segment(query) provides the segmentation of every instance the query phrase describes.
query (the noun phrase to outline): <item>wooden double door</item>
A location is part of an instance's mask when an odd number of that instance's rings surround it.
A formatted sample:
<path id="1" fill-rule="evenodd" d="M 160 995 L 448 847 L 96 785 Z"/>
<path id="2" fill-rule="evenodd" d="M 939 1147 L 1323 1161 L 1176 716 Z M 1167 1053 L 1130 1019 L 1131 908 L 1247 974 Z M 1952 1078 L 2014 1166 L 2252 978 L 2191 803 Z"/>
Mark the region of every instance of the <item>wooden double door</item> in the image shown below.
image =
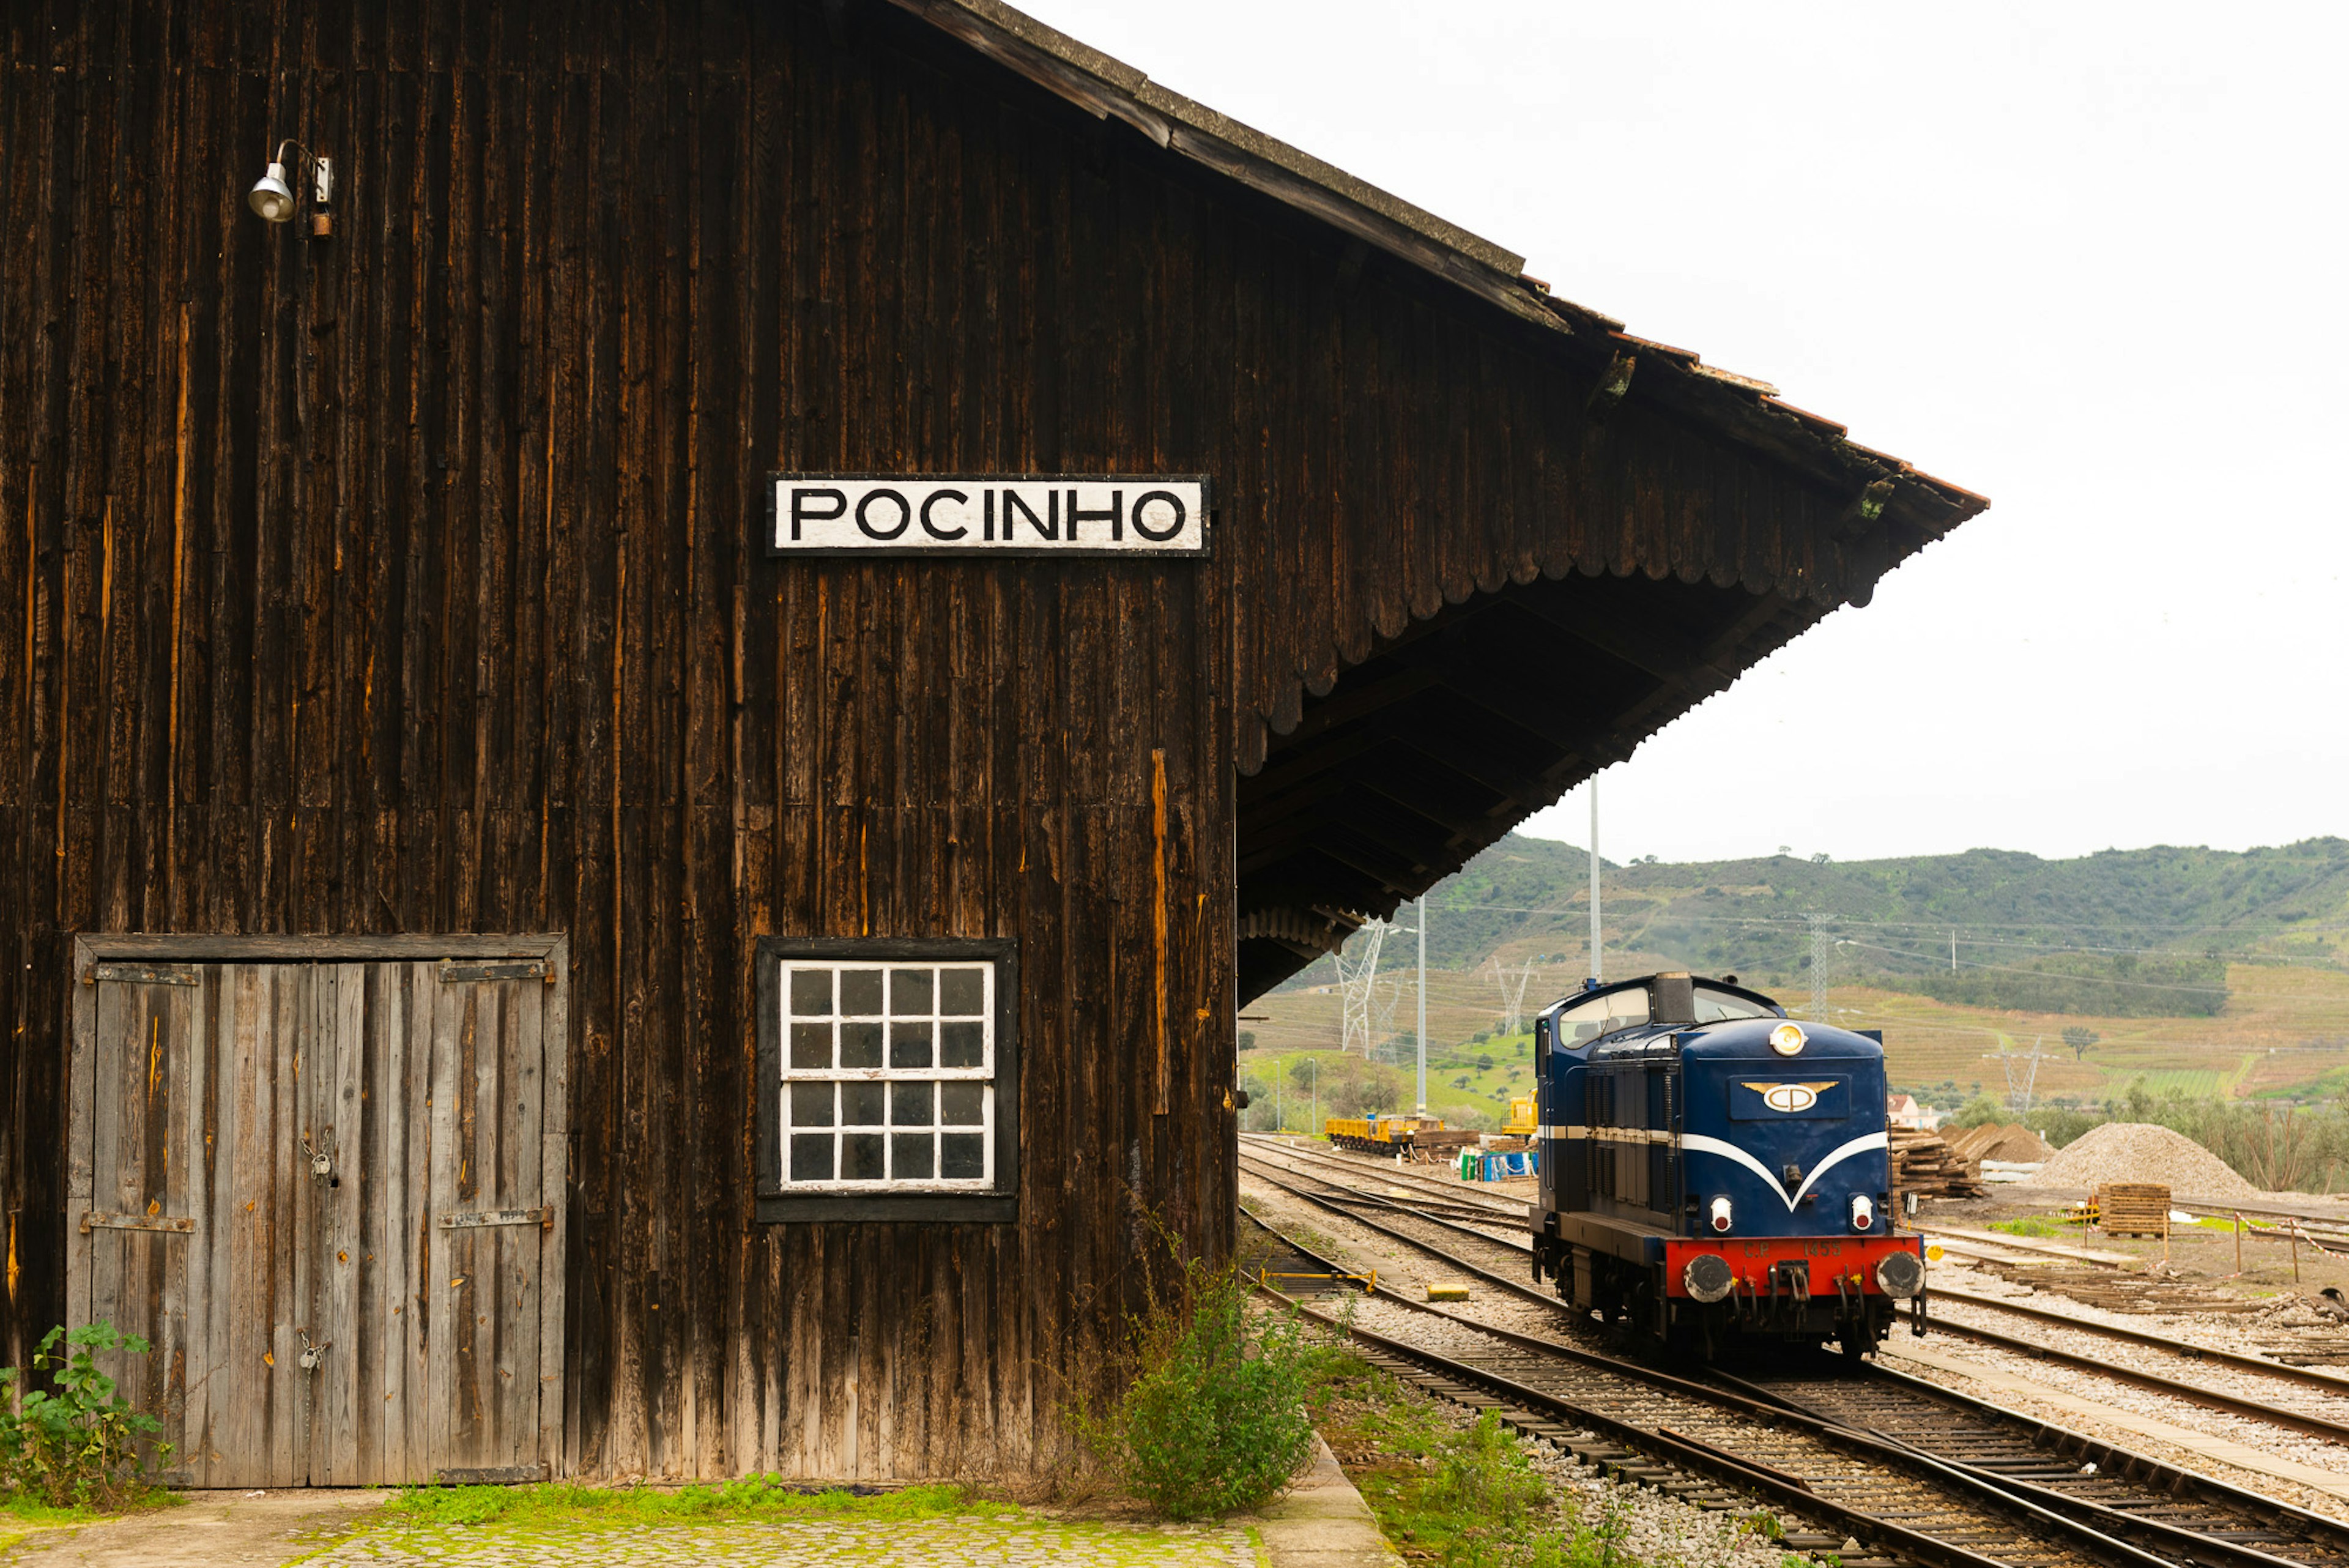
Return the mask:
<path id="1" fill-rule="evenodd" d="M 561 939 L 424 940 L 82 938 L 77 943 L 67 1161 L 68 1318 L 104 1322 L 151 1342 L 151 1354 L 111 1357 L 125 1395 L 161 1421 L 171 1478 L 196 1487 L 272 1487 L 537 1479 L 562 1469 L 567 962 Z"/>

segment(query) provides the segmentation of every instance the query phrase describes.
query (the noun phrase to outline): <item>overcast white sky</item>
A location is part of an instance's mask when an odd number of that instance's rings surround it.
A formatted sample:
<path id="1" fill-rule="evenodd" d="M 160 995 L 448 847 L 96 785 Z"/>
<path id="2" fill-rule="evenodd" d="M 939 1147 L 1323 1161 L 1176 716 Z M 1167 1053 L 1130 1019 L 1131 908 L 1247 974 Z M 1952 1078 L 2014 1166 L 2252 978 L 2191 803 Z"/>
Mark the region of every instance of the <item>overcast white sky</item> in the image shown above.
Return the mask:
<path id="1" fill-rule="evenodd" d="M 1601 776 L 1605 854 L 1683 859 L 1796 850 L 1848 859 L 1998 846 L 2056 857 L 2165 842 L 2235 848 L 2349 831 L 2349 549 L 2342 440 L 2349 354 L 2343 237 L 2349 6 L 2109 5 L 1396 3 L 1392 0 L 1024 0 L 1024 9 L 1185 92 L 1522 254 L 1555 290 L 1850 425 L 1853 438 L 1992 497 L 1994 508 L 1890 576 L 1867 610 L 1844 610 Z M 1580 791 L 1526 830 L 1580 840 L 1588 825 Z"/>

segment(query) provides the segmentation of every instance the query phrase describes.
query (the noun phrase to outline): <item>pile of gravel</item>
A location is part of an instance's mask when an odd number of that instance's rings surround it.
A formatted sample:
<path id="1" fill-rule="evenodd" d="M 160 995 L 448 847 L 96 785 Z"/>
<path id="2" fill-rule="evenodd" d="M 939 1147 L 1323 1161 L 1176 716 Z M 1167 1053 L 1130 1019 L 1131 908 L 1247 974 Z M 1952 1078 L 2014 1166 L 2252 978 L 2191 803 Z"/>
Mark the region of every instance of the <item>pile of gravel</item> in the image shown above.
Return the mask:
<path id="1" fill-rule="evenodd" d="M 2051 1158 L 2022 1186 L 2091 1189 L 2106 1182 L 2148 1182 L 2168 1185 L 2176 1196 L 2211 1199 L 2245 1199 L 2258 1196 L 2258 1190 L 2212 1153 L 2177 1132 L 2155 1125 L 2107 1123 L 2089 1131 Z"/>

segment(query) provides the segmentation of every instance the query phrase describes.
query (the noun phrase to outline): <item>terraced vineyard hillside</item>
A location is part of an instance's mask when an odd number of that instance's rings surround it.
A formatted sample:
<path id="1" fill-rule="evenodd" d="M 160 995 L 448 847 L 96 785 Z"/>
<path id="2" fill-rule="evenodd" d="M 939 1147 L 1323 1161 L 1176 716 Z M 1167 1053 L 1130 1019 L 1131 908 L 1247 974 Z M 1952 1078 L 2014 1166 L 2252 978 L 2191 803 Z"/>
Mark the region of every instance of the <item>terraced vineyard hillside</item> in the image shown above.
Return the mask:
<path id="1" fill-rule="evenodd" d="M 2349 1091 L 2349 840 L 2332 838 L 2245 853 L 2162 847 L 2054 861 L 2002 851 L 1847 864 L 1779 857 L 1733 862 L 1604 865 L 1605 968 L 1613 976 L 1661 967 L 1738 974 L 1804 1013 L 1810 1007 L 1814 933 L 1824 939 L 1826 1001 L 1836 1023 L 1885 1029 L 1896 1079 L 1908 1087 L 1999 1093 L 2036 1048 L 2038 1094 L 2103 1100 L 2141 1077 L 2155 1093 L 2330 1099 Z M 1571 990 L 1587 971 L 1587 858 L 1573 846 L 1512 836 L 1430 895 L 1430 1042 L 1444 1064 L 1430 1083 L 1488 1106 L 1507 1085 L 1506 1059 L 1488 1048 L 1460 1050 L 1499 1022 L 1502 969 L 1516 976 L 1531 962 L 1527 1005 Z M 1327 960 L 1252 1005 L 1245 1027 L 1266 1050 L 1337 1047 L 1342 1005 Z M 1376 1033 L 1390 1057 L 1407 1055 L 1413 1011 L 1403 939 L 1394 940 L 1373 991 Z"/>

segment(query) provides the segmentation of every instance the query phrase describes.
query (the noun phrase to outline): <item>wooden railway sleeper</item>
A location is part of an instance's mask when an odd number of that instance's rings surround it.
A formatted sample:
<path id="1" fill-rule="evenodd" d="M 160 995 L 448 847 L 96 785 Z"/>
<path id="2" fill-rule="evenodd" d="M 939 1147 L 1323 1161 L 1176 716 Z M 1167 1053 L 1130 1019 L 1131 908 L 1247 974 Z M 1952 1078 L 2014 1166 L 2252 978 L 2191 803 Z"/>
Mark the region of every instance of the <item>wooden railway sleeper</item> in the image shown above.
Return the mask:
<path id="1" fill-rule="evenodd" d="M 2086 1542 L 2105 1558 L 2153 1568 L 2173 1568 L 2169 1560 L 2148 1552 L 2085 1521 L 2009 1489 L 1993 1477 L 1972 1467 L 1950 1462 L 1895 1438 L 1828 1421 L 1789 1409 L 1799 1423 L 1823 1433 L 1837 1431 L 1866 1445 L 1909 1455 L 1916 1463 L 1959 1482 L 1961 1490 L 1974 1490 L 2032 1519 L 2055 1526 L 2059 1532 Z M 1493 1372 L 1461 1364 L 1354 1327 L 1350 1331 L 1357 1340 L 1370 1339 L 1402 1355 L 1440 1361 L 1468 1376 L 1497 1386 L 1506 1399 L 1547 1401 L 1577 1413 L 1577 1419 L 1597 1429 L 1616 1429 L 1618 1436 L 1641 1435 L 1656 1442 L 1671 1443 L 1640 1428 L 1627 1426 L 1604 1414 L 1529 1388 Z M 2194 1543 L 2206 1543 L 2209 1549 L 2246 1568 L 2278 1568 L 2279 1559 L 2251 1552 L 2220 1538 L 2171 1527 L 2158 1527 Z M 1822 1505 L 1849 1513 L 1852 1518 L 1914 1537 L 1902 1542 L 1926 1562 L 1939 1544 L 1935 1539 L 1902 1530 L 1900 1526 L 1821 1500 Z M 1603 1359 L 1485 1324 L 1472 1324 L 1484 1332 L 1557 1355 L 1596 1362 Z M 1771 1476 L 1731 1460 L 1713 1460 L 1736 1466 L 1739 1480 L 1749 1486 L 1765 1482 L 1769 1491 L 1792 1490 Z M 1650 1380 L 1679 1385 L 1684 1381 L 1623 1364 L 1626 1371 L 1636 1373 Z M 1787 1408 L 1786 1401 L 1763 1392 L 1762 1407 Z M 1338 1321 L 1320 1313 L 1300 1308 L 1310 1315 L 1335 1326 Z M 1965 1560 L 1975 1564 L 1989 1561 L 1975 1553 L 1964 1552 Z M 2209 1554 L 2189 1553 L 2184 1560 L 2197 1563 Z M 1687 1450 L 1710 1461 L 1713 1458 L 1702 1450 Z M 1439 1313 L 1440 1317 L 1453 1318 L 1454 1314 Z M 1310 1194 L 1296 1193 L 1310 1199 Z"/>
<path id="2" fill-rule="evenodd" d="M 2070 1478 L 2077 1473 L 2069 1464 L 2054 1469 L 2019 1454 L 2002 1462 L 1982 1454 L 1961 1459 L 1915 1441 L 1883 1424 L 1857 1427 L 1845 1423 L 1847 1428 L 1890 1443 L 2012 1491 L 2077 1523 L 2123 1539 L 2148 1537 L 2189 1563 L 2228 1563 L 2239 1568 L 2281 1568 L 2298 1560 L 2258 1551 L 2237 1538 L 2252 1532 L 2207 1529 L 2208 1520 L 2186 1523 L 2143 1509 L 2130 1509 L 2081 1495 L 2081 1489 L 2053 1487 L 2023 1471 Z M 2333 1536 L 2349 1546 L 2349 1529 L 2316 1515 L 2168 1467 L 2153 1466 L 2153 1475 L 2127 1477 L 2156 1504 L 2162 1494 L 2185 1499 L 2198 1483 L 2204 1492 L 2221 1496 L 2223 1507 L 2272 1529 L 2280 1519 L 2293 1515 L 2305 1523 L 2302 1539 L 2311 1532 Z M 1904 1375 L 1878 1367 L 1876 1377 L 1914 1386 L 1928 1398 L 1940 1397 L 2014 1427 L 2031 1427 L 2024 1438 L 2044 1451 L 2064 1456 L 2068 1446 L 2057 1440 L 2080 1437 Z M 1790 1394 L 1717 1372 L 1714 1380 L 1793 1413 L 1808 1413 L 1813 1404 Z M 2098 1444 L 2093 1446 L 2114 1462 L 2099 1468 L 2099 1475 L 2118 1475 L 2150 1464 L 2142 1457 Z M 2075 1454 L 2085 1454 L 2092 1445 L 2081 1438 Z"/>

